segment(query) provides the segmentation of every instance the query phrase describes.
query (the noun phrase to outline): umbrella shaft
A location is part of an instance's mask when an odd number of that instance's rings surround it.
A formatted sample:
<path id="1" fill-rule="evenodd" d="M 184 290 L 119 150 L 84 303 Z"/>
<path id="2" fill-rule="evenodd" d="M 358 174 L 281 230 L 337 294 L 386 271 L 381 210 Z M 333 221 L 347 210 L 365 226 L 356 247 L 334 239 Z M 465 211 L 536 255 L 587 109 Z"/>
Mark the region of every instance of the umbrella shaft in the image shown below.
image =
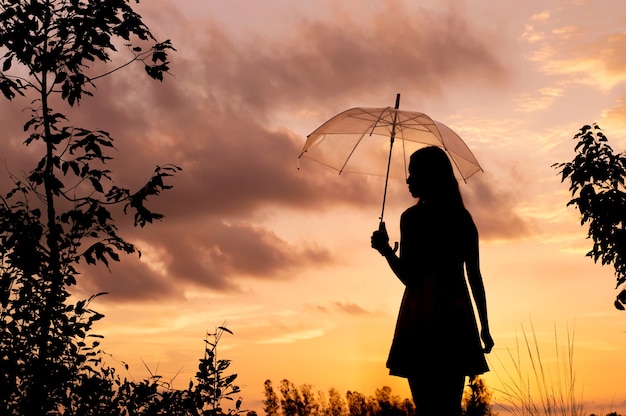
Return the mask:
<path id="1" fill-rule="evenodd" d="M 383 197 L 382 208 L 380 218 L 380 222 L 383 222 L 385 206 L 386 202 L 386 198 L 388 183 L 392 152 L 393 146 L 395 139 L 396 128 L 397 116 L 397 112 L 395 112 L 394 115 L 391 134 L 390 139 L 390 147 L 387 168 L 386 172 L 384 192 Z M 399 109 L 400 97 L 400 93 L 398 93 L 396 97 L 395 108 L 396 110 Z"/>
<path id="2" fill-rule="evenodd" d="M 385 180 L 385 184 L 383 196 L 382 207 L 380 218 L 380 222 L 382 223 L 383 222 L 386 199 L 387 190 L 389 177 L 389 172 L 390 168 L 392 151 L 394 142 L 394 138 L 393 134 L 390 138 L 390 148 L 387 168 Z"/>

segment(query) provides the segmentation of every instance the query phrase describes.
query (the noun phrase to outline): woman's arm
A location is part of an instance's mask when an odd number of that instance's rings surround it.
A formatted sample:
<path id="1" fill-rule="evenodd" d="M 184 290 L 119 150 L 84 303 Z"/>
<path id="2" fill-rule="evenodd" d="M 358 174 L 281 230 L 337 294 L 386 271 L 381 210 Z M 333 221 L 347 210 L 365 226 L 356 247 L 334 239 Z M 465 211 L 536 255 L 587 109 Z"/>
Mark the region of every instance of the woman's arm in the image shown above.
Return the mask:
<path id="1" fill-rule="evenodd" d="M 487 312 L 486 297 L 482 276 L 480 270 L 479 258 L 478 235 L 476 228 L 472 221 L 471 234 L 468 239 L 469 245 L 468 254 L 466 260 L 466 268 L 469 282 L 477 310 L 481 326 L 481 335 L 484 345 L 484 352 L 489 353 L 494 346 L 494 342 L 491 336 L 490 332 Z"/>
<path id="2" fill-rule="evenodd" d="M 371 241 L 371 246 L 379 252 L 387 261 L 391 269 L 398 278 L 406 285 L 408 281 L 409 274 L 407 270 L 406 263 L 402 259 L 402 258 L 396 255 L 396 249 L 392 248 L 389 243 L 389 237 L 386 228 L 385 223 L 381 222 L 379 229 L 372 234 Z M 401 222 L 401 235 L 402 233 L 402 220 Z M 402 234 L 401 236 L 401 242 L 402 240 Z"/>

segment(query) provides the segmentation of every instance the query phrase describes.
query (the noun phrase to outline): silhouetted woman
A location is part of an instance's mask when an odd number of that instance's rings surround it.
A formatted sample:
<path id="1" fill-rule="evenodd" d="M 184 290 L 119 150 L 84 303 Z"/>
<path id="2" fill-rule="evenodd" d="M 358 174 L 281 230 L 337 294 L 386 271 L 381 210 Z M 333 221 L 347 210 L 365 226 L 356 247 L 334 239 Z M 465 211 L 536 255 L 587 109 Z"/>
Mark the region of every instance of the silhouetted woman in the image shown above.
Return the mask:
<path id="1" fill-rule="evenodd" d="M 437 147 L 427 147 L 417 151 L 411 156 L 407 184 L 412 197 L 419 198 L 416 205 L 409 208 L 402 214 L 400 224 L 401 236 L 399 258 L 389 244 L 389 239 L 384 223 L 372 234 L 371 245 L 385 257 L 394 273 L 406 285 L 387 363 L 391 375 L 407 377 L 418 415 L 423 416 L 439 415 L 452 416 L 461 415 L 461 402 L 466 376 L 474 376 L 489 371 L 484 354 L 490 352 L 494 344 L 489 329 L 484 288 L 479 266 L 478 232 L 471 216 L 464 206 L 450 161 L 444 151 Z M 465 276 L 465 269 L 481 325 L 480 336 Z"/>

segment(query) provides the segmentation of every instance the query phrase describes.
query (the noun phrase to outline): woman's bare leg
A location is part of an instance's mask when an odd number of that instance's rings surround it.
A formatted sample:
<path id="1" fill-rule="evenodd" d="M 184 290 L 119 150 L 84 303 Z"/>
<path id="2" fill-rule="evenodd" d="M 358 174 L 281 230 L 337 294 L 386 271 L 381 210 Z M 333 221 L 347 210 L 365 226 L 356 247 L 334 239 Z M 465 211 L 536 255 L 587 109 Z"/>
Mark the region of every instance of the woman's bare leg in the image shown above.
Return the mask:
<path id="1" fill-rule="evenodd" d="M 408 378 L 409 384 L 418 416 L 437 416 L 441 415 L 452 416 L 462 416 L 461 404 L 465 381 L 465 375 L 434 373 L 432 374 L 423 374 Z"/>

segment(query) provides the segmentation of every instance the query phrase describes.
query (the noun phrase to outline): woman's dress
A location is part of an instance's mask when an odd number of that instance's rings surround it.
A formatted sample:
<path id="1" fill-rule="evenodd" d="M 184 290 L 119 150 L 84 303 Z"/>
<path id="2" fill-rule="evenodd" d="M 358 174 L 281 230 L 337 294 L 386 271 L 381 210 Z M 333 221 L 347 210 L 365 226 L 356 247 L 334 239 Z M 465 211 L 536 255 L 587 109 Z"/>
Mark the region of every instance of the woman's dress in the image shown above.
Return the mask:
<path id="1" fill-rule="evenodd" d="M 390 374 L 405 377 L 428 374 L 436 371 L 451 374 L 477 375 L 488 371 L 479 336 L 477 324 L 464 272 L 464 264 L 468 255 L 477 255 L 477 231 L 470 214 L 464 209 L 453 213 L 419 204 L 404 211 L 401 220 L 401 239 L 400 258 L 403 269 L 411 271 L 404 277 L 405 289 L 399 313 L 394 336 L 387 363 Z"/>

